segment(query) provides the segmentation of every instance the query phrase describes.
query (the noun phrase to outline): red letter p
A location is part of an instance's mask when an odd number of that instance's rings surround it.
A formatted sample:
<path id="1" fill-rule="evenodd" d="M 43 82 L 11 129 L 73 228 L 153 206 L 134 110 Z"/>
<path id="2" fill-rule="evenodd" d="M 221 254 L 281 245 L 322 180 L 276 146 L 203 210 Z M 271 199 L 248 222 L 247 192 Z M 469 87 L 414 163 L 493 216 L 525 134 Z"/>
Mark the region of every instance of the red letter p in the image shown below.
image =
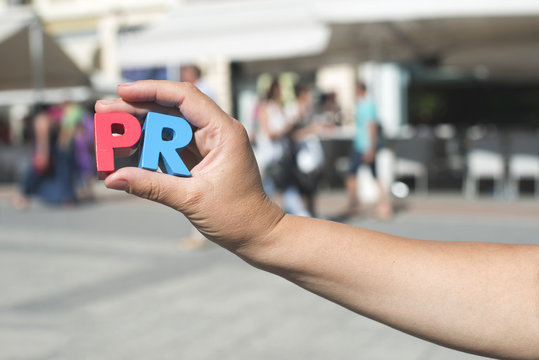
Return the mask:
<path id="1" fill-rule="evenodd" d="M 133 154 L 136 149 L 137 144 L 141 134 L 141 127 L 137 118 L 130 114 L 126 113 L 96 113 L 94 118 L 95 138 L 95 147 L 97 170 L 97 177 L 101 180 L 105 179 L 107 175 L 111 173 L 115 170 L 114 163 L 114 156 L 124 157 Z"/>

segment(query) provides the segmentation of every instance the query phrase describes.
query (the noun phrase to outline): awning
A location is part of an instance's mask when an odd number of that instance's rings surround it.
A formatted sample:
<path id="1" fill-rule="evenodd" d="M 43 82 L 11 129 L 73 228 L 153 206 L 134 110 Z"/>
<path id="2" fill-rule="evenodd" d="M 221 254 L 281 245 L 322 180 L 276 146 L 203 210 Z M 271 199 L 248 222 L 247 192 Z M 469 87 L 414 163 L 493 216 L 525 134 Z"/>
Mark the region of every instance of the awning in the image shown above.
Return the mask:
<path id="1" fill-rule="evenodd" d="M 0 104 L 10 103 L 17 99 L 12 98 L 13 91 L 17 93 L 44 98 L 45 94 L 38 94 L 51 89 L 61 89 L 67 94 L 71 88 L 89 87 L 90 83 L 87 77 L 63 51 L 53 38 L 44 32 L 41 24 L 33 12 L 27 8 L 14 8 L 0 13 Z M 21 99 L 17 102 L 32 102 L 33 99 Z"/>
<path id="2" fill-rule="evenodd" d="M 369 60 L 401 62 L 418 61 L 437 66 L 450 66 L 463 69 L 487 71 L 491 77 L 539 77 L 539 14 L 525 14 L 509 16 L 496 16 L 441 18 L 426 18 L 411 20 L 393 20 L 359 23 L 336 23 L 331 25 L 332 35 L 327 48 L 319 57 L 325 62 L 352 61 L 360 62 Z"/>
<path id="3" fill-rule="evenodd" d="M 398 21 L 406 21 L 451 18 L 490 17 L 505 17 L 529 15 L 539 15 L 539 2 L 535 0 L 476 0 L 472 1 L 466 0 L 440 0 L 434 1 L 412 0 L 407 1 L 397 0 L 315 0 L 313 4 L 318 17 L 323 21 L 335 24 L 340 23 L 359 23 Z"/>
<path id="4" fill-rule="evenodd" d="M 326 49 L 330 34 L 329 27 L 316 19 L 310 1 L 280 1 L 265 1 L 229 3 L 180 7 L 160 22 L 138 33 L 126 35 L 120 39 L 119 52 L 119 64 L 125 68 L 133 67 L 162 66 L 211 58 L 222 58 L 232 60 L 251 60 L 268 59 L 315 54 Z"/>
<path id="5" fill-rule="evenodd" d="M 481 67 L 493 75 L 523 77 L 539 74 L 539 42 L 537 36 L 539 32 L 539 2 L 535 0 L 420 1 L 380 0 L 316 0 L 262 1 L 215 3 L 180 7 L 160 23 L 124 38 L 119 47 L 119 59 L 121 67 L 136 67 L 166 65 L 215 58 L 243 61 L 270 62 L 275 59 L 286 59 L 288 66 L 295 64 L 303 68 L 341 62 L 426 60 L 439 64 L 467 68 Z"/>

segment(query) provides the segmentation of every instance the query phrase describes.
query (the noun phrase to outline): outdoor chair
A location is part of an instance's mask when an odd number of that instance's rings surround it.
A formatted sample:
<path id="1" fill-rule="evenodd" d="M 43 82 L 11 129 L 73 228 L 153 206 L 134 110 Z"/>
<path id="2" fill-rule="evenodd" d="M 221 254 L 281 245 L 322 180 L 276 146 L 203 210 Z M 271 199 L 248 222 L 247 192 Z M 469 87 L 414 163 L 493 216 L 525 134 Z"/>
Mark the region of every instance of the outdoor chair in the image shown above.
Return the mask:
<path id="1" fill-rule="evenodd" d="M 494 195 L 502 194 L 504 189 L 505 168 L 501 142 L 497 135 L 486 135 L 480 138 L 469 139 L 469 148 L 466 157 L 466 175 L 463 184 L 463 193 L 468 198 L 472 198 L 476 196 L 478 191 L 478 182 L 482 179 L 492 179 L 494 182 Z"/>
<path id="2" fill-rule="evenodd" d="M 416 137 L 408 139 L 394 139 L 392 142 L 395 159 L 393 167 L 395 179 L 410 177 L 414 178 L 415 191 L 424 194 L 428 194 L 428 166 L 433 150 L 434 139 L 428 138 L 421 138 Z"/>
<path id="3" fill-rule="evenodd" d="M 535 196 L 539 198 L 539 137 L 537 133 L 533 132 L 515 132 L 510 135 L 509 140 L 508 176 L 508 186 L 509 194 L 513 197 L 520 193 L 520 188 L 519 184 L 521 179 L 531 179 L 535 182 L 534 186 Z"/>

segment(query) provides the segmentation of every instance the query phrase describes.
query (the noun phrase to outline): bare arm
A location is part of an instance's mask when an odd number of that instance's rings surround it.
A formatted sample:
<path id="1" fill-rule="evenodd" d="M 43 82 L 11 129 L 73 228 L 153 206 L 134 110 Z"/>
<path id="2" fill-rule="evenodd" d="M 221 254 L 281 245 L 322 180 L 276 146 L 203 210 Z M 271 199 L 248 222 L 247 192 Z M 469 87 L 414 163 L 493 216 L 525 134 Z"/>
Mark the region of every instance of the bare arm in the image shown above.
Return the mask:
<path id="1" fill-rule="evenodd" d="M 423 241 L 398 237 L 340 224 L 286 215 L 270 236 L 269 249 L 259 250 L 255 256 L 257 266 L 276 273 L 309 290 L 356 312 L 411 334 L 442 345 L 469 352 L 502 358 L 538 359 L 539 355 L 539 246 L 452 242 Z"/>
<path id="2" fill-rule="evenodd" d="M 453 348 L 499 358 L 539 359 L 539 245 L 505 245 L 486 243 L 441 242 L 407 239 L 331 222 L 285 215 L 263 192 L 259 174 L 245 131 L 239 123 L 224 113 L 208 98 L 191 85 L 171 82 L 142 81 L 118 88 L 121 99 L 113 103 L 103 102 L 96 104 L 97 112 L 126 111 L 139 115 L 152 111 L 182 115 L 197 128 L 194 134 L 196 149 L 187 149 L 192 178 L 179 178 L 136 168 L 122 168 L 105 179 L 105 186 L 159 202 L 182 212 L 206 237 L 258 267 L 279 275 L 311 291 L 354 311 L 419 337 Z"/>

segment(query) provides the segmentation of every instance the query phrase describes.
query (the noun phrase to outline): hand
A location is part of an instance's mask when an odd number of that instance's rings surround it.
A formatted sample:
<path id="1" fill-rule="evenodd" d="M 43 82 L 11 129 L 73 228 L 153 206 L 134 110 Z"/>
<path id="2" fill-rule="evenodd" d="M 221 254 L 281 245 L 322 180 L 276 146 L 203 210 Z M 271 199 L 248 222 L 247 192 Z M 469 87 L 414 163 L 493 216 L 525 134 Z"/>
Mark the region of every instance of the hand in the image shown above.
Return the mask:
<path id="1" fill-rule="evenodd" d="M 36 172 L 40 174 L 44 174 L 47 170 L 49 166 L 49 157 L 47 153 L 39 152 L 39 151 L 34 154 L 33 159 L 33 165 Z"/>
<path id="2" fill-rule="evenodd" d="M 104 184 L 109 188 L 120 190 L 167 205 L 183 213 L 201 233 L 211 240 L 243 257 L 250 258 L 265 242 L 266 237 L 284 215 L 283 211 L 267 198 L 263 190 L 257 165 L 246 133 L 242 125 L 224 112 L 210 99 L 191 84 L 165 81 L 140 81 L 118 86 L 119 99 L 98 101 L 95 106 L 96 112 L 127 112 L 143 118 L 150 111 L 183 117 L 194 126 L 193 142 L 181 152 L 182 159 L 190 169 L 192 177 L 182 178 L 137 168 L 122 168 L 107 177 Z"/>

